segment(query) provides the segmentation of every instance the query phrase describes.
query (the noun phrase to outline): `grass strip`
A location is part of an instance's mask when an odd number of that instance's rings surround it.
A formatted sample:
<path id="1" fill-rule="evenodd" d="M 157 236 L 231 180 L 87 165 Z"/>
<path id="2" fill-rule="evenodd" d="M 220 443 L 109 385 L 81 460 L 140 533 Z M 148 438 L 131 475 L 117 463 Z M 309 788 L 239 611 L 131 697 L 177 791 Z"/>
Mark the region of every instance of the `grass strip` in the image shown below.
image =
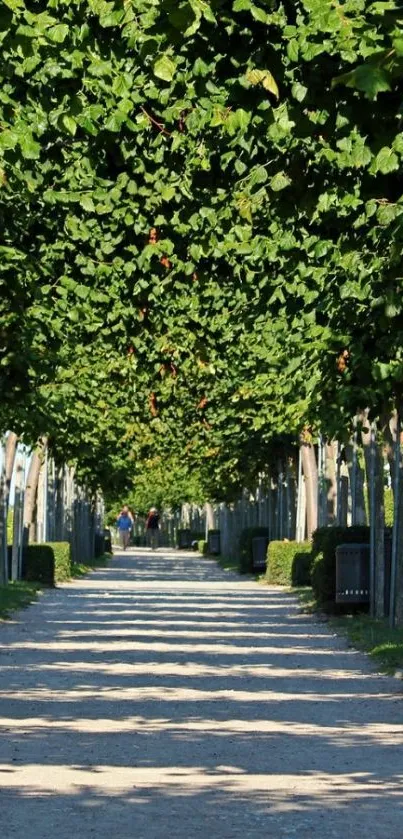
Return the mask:
<path id="1" fill-rule="evenodd" d="M 0 620 L 6 620 L 11 618 L 13 612 L 26 607 L 36 600 L 41 587 L 41 583 L 22 581 L 16 581 L 0 587 Z"/>
<path id="2" fill-rule="evenodd" d="M 206 555 L 210 558 L 214 559 L 220 567 L 224 570 L 230 570 L 239 573 L 239 560 L 236 558 L 229 557 L 218 555 Z"/>
<path id="3" fill-rule="evenodd" d="M 99 568 L 103 568 L 107 567 L 111 554 L 104 554 L 103 556 L 93 559 L 84 563 L 72 563 L 71 572 L 72 578 L 80 578 L 85 576 L 89 574 L 90 572 Z"/>
<path id="4" fill-rule="evenodd" d="M 386 620 L 375 619 L 365 614 L 330 617 L 329 624 L 332 628 L 346 636 L 353 646 L 368 653 L 381 671 L 391 675 L 403 671 L 403 626 L 391 629 Z"/>
<path id="5" fill-rule="evenodd" d="M 388 624 L 387 620 L 383 620 L 371 618 L 368 614 L 357 613 L 346 615 L 327 615 L 326 619 L 330 627 L 339 634 L 343 635 L 354 648 L 366 652 L 374 662 L 378 670 L 389 675 L 403 674 L 403 626 L 391 629 Z M 296 588 L 289 590 L 298 596 L 303 612 L 308 614 L 319 613 L 324 614 L 316 600 L 311 588 Z"/>

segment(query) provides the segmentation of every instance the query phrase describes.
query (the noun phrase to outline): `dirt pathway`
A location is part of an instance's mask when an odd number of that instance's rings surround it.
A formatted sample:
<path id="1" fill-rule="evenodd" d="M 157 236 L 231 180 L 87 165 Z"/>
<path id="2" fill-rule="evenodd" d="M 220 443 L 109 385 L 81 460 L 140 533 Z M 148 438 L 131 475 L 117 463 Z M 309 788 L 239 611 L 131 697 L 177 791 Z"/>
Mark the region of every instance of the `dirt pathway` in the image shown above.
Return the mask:
<path id="1" fill-rule="evenodd" d="M 109 839 L 189 839 L 334 838 L 403 839 L 403 703 L 400 682 L 374 674 L 365 657 L 345 647 L 320 624 L 299 615 L 293 599 L 280 590 L 265 588 L 222 571 L 211 561 L 184 554 L 149 555 L 144 552 L 114 558 L 110 568 L 46 594 L 14 623 L 0 626 L 0 831 L 3 839 L 86 839 L 92 836 Z"/>

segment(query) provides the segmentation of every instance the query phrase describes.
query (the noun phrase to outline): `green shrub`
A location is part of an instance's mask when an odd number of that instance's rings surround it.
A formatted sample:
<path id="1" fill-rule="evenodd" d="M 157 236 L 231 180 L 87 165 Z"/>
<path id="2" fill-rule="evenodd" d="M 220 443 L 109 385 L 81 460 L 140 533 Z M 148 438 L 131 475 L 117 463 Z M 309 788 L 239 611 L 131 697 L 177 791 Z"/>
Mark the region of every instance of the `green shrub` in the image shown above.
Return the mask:
<path id="1" fill-rule="evenodd" d="M 55 582 L 63 582 L 69 580 L 71 577 L 71 571 L 72 567 L 71 560 L 71 553 L 70 544 L 67 542 L 56 542 L 50 544 L 54 552 L 55 560 Z"/>
<path id="2" fill-rule="evenodd" d="M 311 542 L 306 542 L 300 543 L 293 541 L 271 541 L 268 546 L 267 557 L 267 566 L 266 577 L 268 581 L 273 584 L 292 586 L 305 586 L 310 584 L 310 569 L 312 554 L 312 546 Z"/>
<path id="3" fill-rule="evenodd" d="M 253 538 L 260 536 L 264 536 L 268 538 L 269 532 L 267 527 L 257 526 L 244 529 L 241 533 L 239 545 L 239 570 L 241 574 L 253 573 L 253 565 L 252 542 Z"/>
<path id="4" fill-rule="evenodd" d="M 316 599 L 323 606 L 331 610 L 335 602 L 336 564 L 336 549 L 338 545 L 346 543 L 369 543 L 370 539 L 369 526 L 340 527 L 338 526 L 320 527 L 313 535 L 312 549 L 311 582 Z"/>
<path id="5" fill-rule="evenodd" d="M 64 582 L 71 578 L 72 570 L 70 544 L 67 542 L 54 542 L 56 543 L 36 544 L 25 546 L 23 554 L 23 575 L 26 580 L 39 582 L 52 586 L 59 582 Z"/>
<path id="6" fill-rule="evenodd" d="M 208 544 L 206 540 L 203 539 L 198 541 L 198 550 L 202 555 L 206 555 L 208 552 Z"/>
<path id="7" fill-rule="evenodd" d="M 385 488 L 384 498 L 385 510 L 385 524 L 388 528 L 393 526 L 394 510 L 394 501 L 393 492 L 391 488 Z"/>

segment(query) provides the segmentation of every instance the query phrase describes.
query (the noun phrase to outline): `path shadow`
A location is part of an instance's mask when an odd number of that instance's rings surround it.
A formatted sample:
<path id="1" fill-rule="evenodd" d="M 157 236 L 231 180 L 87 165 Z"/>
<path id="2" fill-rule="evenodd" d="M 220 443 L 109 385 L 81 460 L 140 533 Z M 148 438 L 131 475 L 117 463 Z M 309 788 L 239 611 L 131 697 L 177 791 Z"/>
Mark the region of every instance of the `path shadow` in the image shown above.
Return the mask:
<path id="1" fill-rule="evenodd" d="M 232 575 L 228 578 L 214 563 L 191 556 L 164 557 L 144 554 L 115 557 L 112 566 L 79 583 L 49 593 L 14 625 L 0 628 L 0 801 L 3 823 L 9 825 L 9 836 L 25 835 L 23 825 L 35 824 L 31 837 L 104 836 L 113 830 L 118 839 L 197 836 L 208 829 L 212 837 L 232 839 L 239 837 L 356 837 L 371 829 L 372 837 L 401 839 L 399 815 L 403 802 L 402 735 L 403 707 L 398 684 L 373 672 L 363 657 L 332 636 L 323 625 L 301 616 L 289 594 L 252 585 Z"/>

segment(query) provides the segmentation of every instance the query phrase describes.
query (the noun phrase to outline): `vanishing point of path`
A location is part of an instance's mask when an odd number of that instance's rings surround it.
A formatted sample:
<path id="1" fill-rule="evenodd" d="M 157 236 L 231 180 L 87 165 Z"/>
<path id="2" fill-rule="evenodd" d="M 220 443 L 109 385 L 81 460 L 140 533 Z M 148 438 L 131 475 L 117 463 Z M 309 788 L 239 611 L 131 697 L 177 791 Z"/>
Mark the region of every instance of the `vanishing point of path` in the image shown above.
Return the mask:
<path id="1" fill-rule="evenodd" d="M 94 836 L 104 839 L 264 839 L 323 839 L 403 839 L 403 703 L 400 682 L 375 674 L 367 660 L 332 635 L 323 624 L 299 614 L 294 599 L 279 589 L 269 589 L 219 569 L 215 562 L 189 554 L 133 552 L 114 557 L 109 568 L 46 594 L 14 623 L 0 626 L 0 827 L 2 839 L 87 839 Z"/>

